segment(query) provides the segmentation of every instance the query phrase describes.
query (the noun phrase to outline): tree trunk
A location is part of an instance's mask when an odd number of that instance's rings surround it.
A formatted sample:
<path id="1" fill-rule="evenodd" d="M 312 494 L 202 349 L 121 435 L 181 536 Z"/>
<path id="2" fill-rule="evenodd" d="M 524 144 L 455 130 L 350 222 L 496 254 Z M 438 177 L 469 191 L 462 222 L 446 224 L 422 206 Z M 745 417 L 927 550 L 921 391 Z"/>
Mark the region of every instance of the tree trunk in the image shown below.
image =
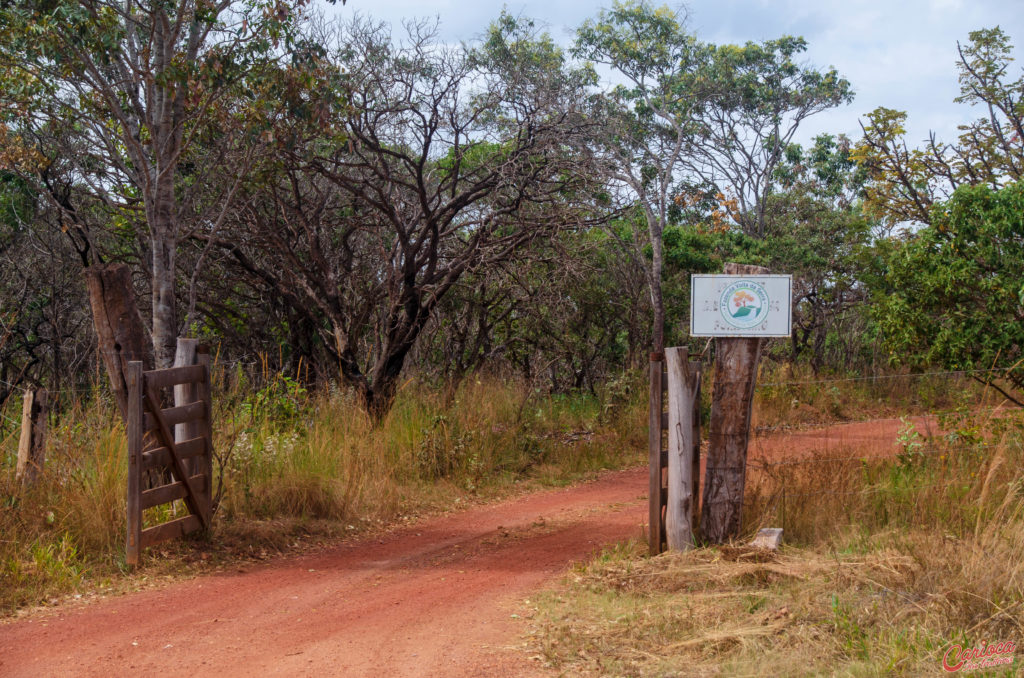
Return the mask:
<path id="1" fill-rule="evenodd" d="M 175 289 L 175 261 L 176 239 L 165 231 L 170 228 L 169 224 L 155 225 L 151 234 L 152 242 L 152 339 L 156 368 L 172 367 L 176 347 L 177 329 Z M 174 206 L 166 205 L 168 212 Z"/>
<path id="2" fill-rule="evenodd" d="M 102 358 L 111 382 L 114 395 L 122 416 L 126 416 L 127 385 L 125 379 L 125 369 L 129 361 L 136 361 L 151 364 L 146 346 L 145 331 L 135 302 L 130 270 L 126 264 L 106 264 L 90 267 L 84 271 L 98 340 L 97 349 Z"/>
<path id="3" fill-rule="evenodd" d="M 705 540 L 715 543 L 722 543 L 739 535 L 743 501 L 748 441 L 753 398 L 762 343 L 760 338 L 720 338 L 716 339 L 713 396 L 709 438 L 710 442 L 706 470 L 701 523 L 701 533 Z M 768 274 L 768 269 L 764 267 L 727 263 L 724 270 L 725 274 L 738 275 Z"/>

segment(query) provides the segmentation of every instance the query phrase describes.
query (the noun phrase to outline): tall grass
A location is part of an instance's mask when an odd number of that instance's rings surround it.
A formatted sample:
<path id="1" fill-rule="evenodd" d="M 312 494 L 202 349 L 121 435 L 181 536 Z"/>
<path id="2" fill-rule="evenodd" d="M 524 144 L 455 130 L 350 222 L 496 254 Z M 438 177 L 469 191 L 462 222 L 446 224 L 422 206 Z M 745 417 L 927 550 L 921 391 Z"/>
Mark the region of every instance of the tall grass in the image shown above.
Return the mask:
<path id="1" fill-rule="evenodd" d="M 286 375 L 263 374 L 254 379 L 244 373 L 215 369 L 214 487 L 217 503 L 213 534 L 191 546 L 171 544 L 144 558 L 144 569 L 190 559 L 190 548 L 216 552 L 222 544 L 239 551 L 293 543 L 296 533 L 329 536 L 378 527 L 410 514 L 439 510 L 507 492 L 525 485 L 566 483 L 596 471 L 640 462 L 646 444 L 642 427 L 645 389 L 634 385 L 639 376 L 628 377 L 597 394 L 551 395 L 530 391 L 525 385 L 493 378 L 470 378 L 449 394 L 412 381 L 403 386 L 388 417 L 375 427 L 346 392 L 331 388 L 311 393 Z M 45 472 L 34 486 L 25 489 L 14 478 L 17 430 L 0 441 L 0 612 L 6 613 L 127 574 L 123 558 L 125 526 L 126 448 L 123 426 L 110 402 L 98 391 L 87 400 L 73 405 L 51 423 Z M 144 522 L 164 520 L 180 506 L 147 509 Z"/>
<path id="2" fill-rule="evenodd" d="M 740 544 L 644 558 L 640 543 L 618 548 L 573 573 L 563 588 L 548 595 L 537 608 L 534 646 L 547 663 L 567 673 L 586 675 L 774 675 L 911 676 L 940 674 L 942 653 L 953 644 L 969 647 L 1024 638 L 1024 480 L 1024 416 L 1014 411 L 981 417 L 968 412 L 946 421 L 940 432 L 927 436 L 906 426 L 892 442 L 890 459 L 843 458 L 834 450 L 789 463 L 750 469 L 745 507 L 746 538 L 759 527 L 784 525 L 787 544 L 779 554 L 763 553 Z M 1024 659 L 1018 651 L 1016 663 L 987 675 L 1019 675 Z"/>

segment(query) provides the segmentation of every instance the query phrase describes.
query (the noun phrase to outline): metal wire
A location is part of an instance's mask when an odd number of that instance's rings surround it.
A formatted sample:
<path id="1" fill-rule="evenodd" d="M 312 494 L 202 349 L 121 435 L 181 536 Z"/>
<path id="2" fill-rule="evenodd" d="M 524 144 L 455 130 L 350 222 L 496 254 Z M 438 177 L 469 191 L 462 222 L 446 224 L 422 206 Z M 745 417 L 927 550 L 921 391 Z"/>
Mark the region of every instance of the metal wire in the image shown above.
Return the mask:
<path id="1" fill-rule="evenodd" d="M 768 382 L 756 385 L 756 388 L 791 385 L 808 385 L 860 381 L 871 381 L 893 379 L 920 378 L 931 376 L 972 374 L 977 373 L 1004 372 L 1012 371 L 1013 367 L 1007 368 L 996 368 L 967 370 L 937 371 L 920 373 L 889 375 L 872 375 L 866 376 L 817 380 Z"/>

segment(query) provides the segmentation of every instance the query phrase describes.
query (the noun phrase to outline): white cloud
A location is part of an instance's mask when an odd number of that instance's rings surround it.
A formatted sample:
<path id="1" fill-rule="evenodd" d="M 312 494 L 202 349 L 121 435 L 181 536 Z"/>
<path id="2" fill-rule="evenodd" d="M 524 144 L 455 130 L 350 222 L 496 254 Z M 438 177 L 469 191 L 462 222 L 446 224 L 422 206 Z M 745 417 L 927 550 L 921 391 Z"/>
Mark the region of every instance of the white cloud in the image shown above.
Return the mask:
<path id="1" fill-rule="evenodd" d="M 959 93 L 955 65 L 957 40 L 965 42 L 969 31 L 999 25 L 1016 41 L 1018 64 L 1024 61 L 1024 2 L 1020 0 L 694 0 L 688 4 L 692 27 L 705 40 L 740 43 L 777 37 L 784 34 L 801 35 L 808 40 L 807 61 L 820 67 L 833 66 L 850 80 L 858 96 L 851 106 L 819 116 L 808 124 L 804 138 L 821 131 L 859 135 L 858 117 L 880 105 L 909 112 L 908 135 L 911 141 L 925 138 L 930 128 L 949 140 L 956 136 L 956 126 L 973 118 L 977 112 L 951 101 Z M 416 16 L 440 16 L 442 40 L 454 42 L 476 38 L 499 13 L 504 5 L 470 0 L 440 0 L 427 4 L 410 0 L 349 0 L 348 5 L 330 11 L 346 14 L 357 10 L 394 23 Z M 553 37 L 567 44 L 570 30 L 612 3 L 563 0 L 514 0 L 504 4 L 510 12 L 531 17 L 548 26 Z"/>

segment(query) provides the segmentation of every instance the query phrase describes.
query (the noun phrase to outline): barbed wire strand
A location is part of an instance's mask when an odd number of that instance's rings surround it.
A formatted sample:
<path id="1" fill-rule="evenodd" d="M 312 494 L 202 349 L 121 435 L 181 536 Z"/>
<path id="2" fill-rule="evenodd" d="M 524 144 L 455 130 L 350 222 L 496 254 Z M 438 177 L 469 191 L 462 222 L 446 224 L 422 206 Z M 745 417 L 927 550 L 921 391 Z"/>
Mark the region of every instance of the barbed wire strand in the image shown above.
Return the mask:
<path id="1" fill-rule="evenodd" d="M 871 375 L 859 377 L 852 377 L 817 380 L 799 380 L 761 383 L 754 388 L 761 388 L 790 385 L 809 385 L 858 381 L 876 381 L 892 379 L 915 378 L 921 378 L 930 376 L 951 375 L 959 375 L 979 373 L 1008 372 L 1015 369 L 1013 366 L 1005 368 L 995 368 L 964 370 L 936 371 L 919 373 L 884 375 Z"/>
<path id="2" fill-rule="evenodd" d="M 951 456 L 961 453 L 969 453 L 975 451 L 997 447 L 1003 443 L 980 443 L 973 446 L 950 449 L 936 448 L 932 449 L 905 451 L 896 451 L 888 454 L 866 455 L 854 455 L 842 457 L 811 457 L 771 462 L 763 462 L 757 459 L 748 459 L 748 468 L 764 469 L 773 467 L 839 461 L 851 461 L 862 462 L 871 460 L 886 459 L 892 460 L 901 457 L 943 455 L 947 454 Z"/>

